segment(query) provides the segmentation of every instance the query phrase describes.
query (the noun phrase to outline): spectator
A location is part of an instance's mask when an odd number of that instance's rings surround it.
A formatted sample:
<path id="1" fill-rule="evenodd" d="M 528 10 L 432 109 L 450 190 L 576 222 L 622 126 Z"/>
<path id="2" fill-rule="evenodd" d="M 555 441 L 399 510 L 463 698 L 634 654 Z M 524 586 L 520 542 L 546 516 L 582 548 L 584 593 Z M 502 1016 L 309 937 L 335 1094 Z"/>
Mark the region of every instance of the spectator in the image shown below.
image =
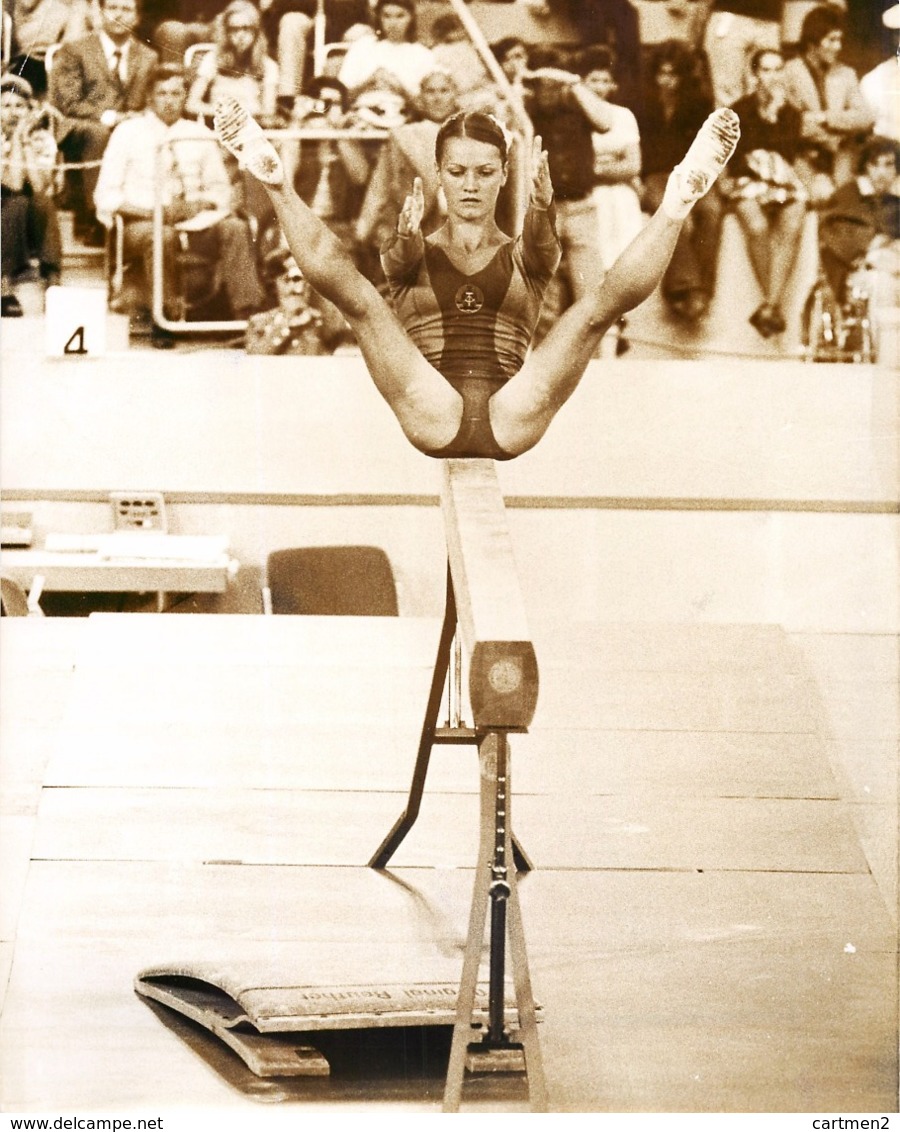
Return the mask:
<path id="1" fill-rule="evenodd" d="M 212 114 L 217 100 L 227 94 L 236 98 L 254 115 L 266 124 L 275 118 L 278 84 L 278 65 L 268 56 L 266 40 L 262 34 L 259 10 L 248 0 L 231 0 L 217 23 L 215 49 L 202 58 L 188 95 L 187 112 L 200 119 Z"/>
<path id="2" fill-rule="evenodd" d="M 187 48 L 200 43 L 212 42 L 215 37 L 216 20 L 224 7 L 224 0 L 175 0 L 172 13 L 160 18 L 151 32 L 152 40 L 163 62 L 182 66 Z"/>
<path id="3" fill-rule="evenodd" d="M 355 214 L 360 194 L 370 175 L 369 161 L 355 141 L 339 139 L 305 143 L 296 180 L 297 192 L 317 215 L 331 226 L 338 225 L 342 236 L 349 235 L 350 221 Z M 299 97 L 295 105 L 295 125 L 309 127 L 327 127 L 338 131 L 349 124 L 349 94 L 339 79 L 322 74 L 309 83 L 308 94 Z"/>
<path id="4" fill-rule="evenodd" d="M 617 93 L 612 54 L 607 48 L 597 47 L 585 53 L 585 85 L 605 103 L 610 122 L 607 130 L 593 132 L 594 178 L 593 199 L 597 215 L 601 259 L 604 270 L 608 270 L 642 227 L 641 205 L 637 189 L 641 167 L 641 150 L 638 123 L 632 111 L 610 101 Z"/>
<path id="5" fill-rule="evenodd" d="M 47 89 L 47 78 L 45 60 L 48 48 L 63 42 L 81 38 L 92 30 L 91 8 L 87 0 L 16 0 L 13 9 L 13 33 L 12 54 L 9 69 L 27 80 L 37 98 L 43 97 Z"/>
<path id="6" fill-rule="evenodd" d="M 900 219 L 897 175 L 900 156 L 900 144 L 890 138 L 874 137 L 868 140 L 861 151 L 857 176 L 836 191 L 828 203 L 823 220 L 826 224 L 836 217 L 854 217 L 872 229 L 872 238 L 880 241 L 900 239 Z"/>
<path id="7" fill-rule="evenodd" d="M 372 94 L 387 105 L 393 102 L 398 110 L 414 106 L 423 78 L 434 70 L 435 63 L 431 51 L 416 39 L 416 22 L 414 0 L 377 0 L 374 10 L 375 38 L 367 37 L 353 42 L 341 66 L 339 77 L 349 91 L 352 106 L 357 106 L 364 97 Z"/>
<path id="8" fill-rule="evenodd" d="M 52 181 L 57 149 L 43 109 L 33 103 L 31 86 L 17 75 L 5 75 L 0 82 L 0 126 L 2 130 L 2 165 L 0 169 L 2 188 L 0 249 L 3 317 L 22 317 L 23 311 L 14 290 L 14 278 L 29 265 L 32 254 L 39 256 L 41 277 L 47 287 L 59 282 L 61 259 L 61 243 L 59 225 L 52 194 Z"/>
<path id="9" fill-rule="evenodd" d="M 611 51 L 615 68 L 614 77 L 617 88 L 617 101 L 635 111 L 640 98 L 641 84 L 641 47 L 638 12 L 629 0 L 550 0 L 550 9 L 566 17 L 576 28 L 581 44 L 586 47 L 604 46 Z"/>
<path id="10" fill-rule="evenodd" d="M 74 200 L 74 223 L 76 235 L 95 245 L 101 245 L 105 238 L 93 211 L 92 202 L 97 183 L 98 167 L 113 128 L 128 117 L 141 111 L 145 105 L 149 78 L 158 59 L 157 54 L 132 35 L 138 19 L 137 0 L 100 0 L 101 30 L 63 45 L 55 56 L 50 82 L 50 99 L 63 116 L 58 132 L 59 148 L 68 161 L 88 163 L 80 179 L 80 189 Z"/>
<path id="11" fill-rule="evenodd" d="M 704 71 L 703 60 L 677 40 L 661 43 L 649 64 L 648 87 L 641 112 L 638 117 L 643 157 L 643 209 L 653 213 L 661 202 L 669 172 L 679 161 L 689 142 L 713 108 L 712 100 L 700 79 Z M 662 281 L 662 294 L 672 314 L 689 325 L 696 324 L 707 312 L 714 284 L 723 206 L 718 187 L 714 186 L 698 203 L 680 232 L 674 255 Z"/>
<path id="12" fill-rule="evenodd" d="M 593 132 L 605 132 L 611 128 L 612 116 L 608 105 L 585 85 L 581 74 L 554 67 L 543 67 L 530 72 L 527 79 L 526 109 L 548 155 L 556 212 L 556 227 L 562 254 L 560 265 L 546 292 L 542 315 L 544 326 L 571 302 L 577 302 L 585 293 L 589 281 L 596 276 L 597 263 L 600 258 L 598 223 L 593 199 L 594 177 Z"/>
<path id="13" fill-rule="evenodd" d="M 431 49 L 436 66 L 452 75 L 456 87 L 458 107 L 466 111 L 480 110 L 495 111 L 505 102 L 499 95 L 495 84 L 488 74 L 484 63 L 456 15 L 450 13 L 440 15 L 433 21 L 431 31 L 433 42 Z"/>
<path id="14" fill-rule="evenodd" d="M 274 50 L 278 68 L 277 98 L 279 111 L 286 116 L 291 115 L 294 98 L 304 89 L 307 79 L 310 40 L 317 6 L 316 0 L 260 0 L 258 9 L 262 19 L 261 37 L 265 40 L 267 53 Z M 154 34 L 154 39 L 165 61 L 182 62 L 188 47 L 197 43 L 214 41 L 222 21 L 220 14 L 225 0 L 178 0 L 177 18 L 167 18 L 160 23 Z M 368 22 L 368 0 L 325 0 L 325 42 L 337 42 L 355 25 Z"/>
<path id="15" fill-rule="evenodd" d="M 354 235 L 354 225 L 365 186 L 371 174 L 369 161 L 360 143 L 339 137 L 334 140 L 307 141 L 301 144 L 299 167 L 294 179 L 296 189 L 301 198 L 354 253 L 358 252 Z M 295 104 L 295 122 L 297 126 L 328 127 L 337 131 L 350 124 L 348 92 L 339 79 L 322 74 L 309 84 L 309 95 L 299 96 Z M 373 261 L 357 264 L 367 275 L 378 274 L 379 270 Z"/>
<path id="16" fill-rule="evenodd" d="M 529 46 L 519 38 L 510 36 L 502 38 L 491 45 L 491 50 L 504 73 L 512 89 L 514 96 L 522 106 L 525 95 L 524 81 L 529 69 Z M 500 115 L 507 128 L 520 130 L 520 114 L 515 113 L 515 108 L 504 103 L 499 109 Z"/>
<path id="17" fill-rule="evenodd" d="M 900 155 L 900 146 L 894 139 L 874 137 L 863 146 L 860 156 L 858 175 L 837 190 L 827 204 L 820 224 L 820 251 L 822 270 L 837 301 L 844 302 L 847 276 L 867 258 L 874 272 L 881 273 L 878 289 L 882 294 L 889 289 L 892 302 L 882 301 L 881 305 L 897 306 L 900 271 L 900 197 L 897 190 L 898 159 Z"/>
<path id="18" fill-rule="evenodd" d="M 802 237 L 807 205 L 806 193 L 792 166 L 801 140 L 802 118 L 800 111 L 787 102 L 783 79 L 784 61 L 780 52 L 763 48 L 751 58 L 751 71 L 756 80 L 755 92 L 740 99 L 733 106 L 741 121 L 741 136 L 728 170 L 720 181 L 721 189 L 742 228 L 753 268 L 763 294 L 763 302 L 750 317 L 750 322 L 763 337 L 782 333 L 786 326 L 780 303 L 794 266 Z"/>
<path id="19" fill-rule="evenodd" d="M 142 260 L 148 292 L 152 286 L 154 189 L 159 159 L 166 161 L 166 175 L 162 188 L 163 218 L 163 290 L 165 317 L 175 320 L 184 316 L 178 296 L 176 252 L 183 242 L 217 260 L 233 318 L 243 319 L 260 306 L 263 298 L 247 222 L 231 213 L 232 189 L 214 136 L 202 124 L 183 118 L 188 85 L 182 68 L 162 64 L 151 73 L 148 109 L 142 115 L 128 119 L 116 128 L 104 156 L 95 198 L 99 219 L 109 228 L 116 212 L 124 218 L 124 256 Z"/>
<path id="20" fill-rule="evenodd" d="M 421 227 L 424 234 L 430 234 L 443 222 L 444 212 L 439 192 L 439 181 L 434 157 L 436 139 L 441 123 L 459 109 L 457 88 L 453 77 L 442 70 L 436 70 L 422 80 L 419 98 L 422 120 L 402 125 L 391 131 L 382 148 L 366 192 L 356 231 L 359 242 L 379 251 L 384 242 L 395 232 L 400 211 L 416 177 L 423 183 L 424 211 Z"/>
<path id="21" fill-rule="evenodd" d="M 262 32 L 259 11 L 249 0 L 232 0 L 213 23 L 215 42 L 214 49 L 202 57 L 194 79 L 189 88 L 186 113 L 203 121 L 212 116 L 217 101 L 227 94 L 235 97 L 268 126 L 275 124 L 278 83 L 278 65 L 267 55 L 267 42 Z M 240 177 L 243 194 L 244 211 L 255 218 L 260 228 L 272 222 L 272 212 L 267 198 L 253 178 Z M 286 164 L 291 169 L 296 168 L 296 143 L 286 143 L 280 148 Z"/>
<path id="22" fill-rule="evenodd" d="M 317 7 L 316 0 L 261 0 L 260 6 L 263 14 L 263 25 L 270 44 L 276 45 L 279 74 L 279 97 L 285 110 L 290 111 L 295 97 L 305 89 L 309 80 L 309 50 Z M 367 0 L 324 0 L 325 23 L 324 42 L 329 44 L 341 41 L 353 26 L 368 23 L 369 11 Z"/>
<path id="23" fill-rule="evenodd" d="M 889 57 L 861 78 L 860 87 L 863 97 L 874 116 L 874 133 L 878 136 L 892 138 L 900 143 L 900 2 L 895 4 L 881 15 L 884 26 L 890 29 L 893 49 Z"/>
<path id="24" fill-rule="evenodd" d="M 510 36 L 502 38 L 491 45 L 491 49 L 506 77 L 514 89 L 524 92 L 523 82 L 529 66 L 529 53 L 528 46 L 519 38 Z"/>
<path id="25" fill-rule="evenodd" d="M 810 10 L 802 22 L 799 56 L 788 61 L 784 72 L 788 99 L 803 112 L 803 146 L 798 157 L 797 168 L 814 203 L 822 203 L 834 189 L 851 179 L 861 138 L 871 131 L 874 118 L 862 95 L 854 69 L 839 62 L 844 36 L 843 15 L 833 6 L 821 5 Z"/>
<path id="26" fill-rule="evenodd" d="M 353 340 L 346 322 L 334 306 L 318 296 L 309 286 L 286 246 L 280 243 L 265 258 L 265 271 L 275 288 L 276 306 L 249 317 L 246 333 L 245 347 L 248 354 L 276 356 L 305 356 L 331 354 L 337 346 Z"/>
<path id="27" fill-rule="evenodd" d="M 706 25 L 704 36 L 704 47 L 709 63 L 715 105 L 730 106 L 753 89 L 751 60 L 763 48 L 780 51 L 780 27 L 782 0 L 716 0 Z"/>

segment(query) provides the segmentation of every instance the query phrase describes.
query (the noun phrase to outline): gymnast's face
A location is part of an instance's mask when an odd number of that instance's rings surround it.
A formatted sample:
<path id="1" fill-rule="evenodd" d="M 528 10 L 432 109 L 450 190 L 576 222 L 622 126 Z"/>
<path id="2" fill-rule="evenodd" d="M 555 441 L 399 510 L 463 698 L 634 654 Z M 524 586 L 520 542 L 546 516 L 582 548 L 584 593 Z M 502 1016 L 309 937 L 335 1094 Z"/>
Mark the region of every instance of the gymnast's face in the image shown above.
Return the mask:
<path id="1" fill-rule="evenodd" d="M 508 170 L 497 147 L 489 143 L 466 137 L 456 137 L 446 140 L 438 170 L 440 182 L 446 197 L 448 213 L 459 219 L 475 221 L 493 217 L 499 191 L 505 182 Z"/>

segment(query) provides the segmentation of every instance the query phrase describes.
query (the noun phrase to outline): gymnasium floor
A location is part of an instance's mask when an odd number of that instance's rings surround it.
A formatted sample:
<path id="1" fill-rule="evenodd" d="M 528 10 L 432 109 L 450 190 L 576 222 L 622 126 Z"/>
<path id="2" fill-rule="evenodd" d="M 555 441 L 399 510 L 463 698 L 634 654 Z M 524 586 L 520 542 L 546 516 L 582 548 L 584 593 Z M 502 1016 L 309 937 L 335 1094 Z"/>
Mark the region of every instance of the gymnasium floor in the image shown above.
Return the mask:
<path id="1" fill-rule="evenodd" d="M 191 962 L 271 980 L 332 983 L 457 978 L 462 959 L 477 837 L 477 767 L 471 747 L 436 748 L 421 816 L 385 874 L 364 865 L 404 806 L 439 628 L 434 620 L 95 615 L 91 618 L 3 621 L 2 693 L 3 917 L 2 1107 L 8 1111 L 93 1111 L 191 1106 L 260 1111 L 271 1103 L 330 1114 L 338 1110 L 438 1111 L 446 1048 L 352 1046 L 337 1057 L 331 1080 L 260 1080 L 204 1030 L 136 997 L 131 980 L 147 965 Z M 513 737 L 514 828 L 537 868 L 519 882 L 552 1112 L 897 1112 L 896 919 L 897 642 L 889 635 L 788 633 L 773 625 L 547 624 L 533 626 L 543 685 L 531 734 Z M 521 1078 L 469 1081 L 463 1109 L 512 1113 L 528 1108 Z"/>

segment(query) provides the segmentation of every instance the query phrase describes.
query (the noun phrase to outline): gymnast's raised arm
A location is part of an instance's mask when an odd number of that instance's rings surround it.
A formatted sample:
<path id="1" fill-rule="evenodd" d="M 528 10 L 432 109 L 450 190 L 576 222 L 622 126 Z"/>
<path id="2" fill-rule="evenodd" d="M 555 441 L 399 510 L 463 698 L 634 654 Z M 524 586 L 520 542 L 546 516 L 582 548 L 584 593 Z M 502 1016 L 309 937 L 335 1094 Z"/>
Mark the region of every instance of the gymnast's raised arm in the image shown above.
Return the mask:
<path id="1" fill-rule="evenodd" d="M 424 214 L 424 188 L 420 178 L 416 177 L 410 194 L 406 197 L 398 219 L 396 231 L 380 250 L 382 267 L 392 291 L 417 273 L 424 253 L 424 241 L 421 231 L 421 224 Z"/>
<path id="2" fill-rule="evenodd" d="M 523 263 L 528 274 L 548 281 L 560 263 L 561 250 L 555 226 L 555 211 L 553 205 L 553 189 L 549 171 L 548 154 L 542 147 L 542 138 L 536 135 L 532 142 L 531 163 L 531 185 L 528 206 L 526 210 L 521 237 Z"/>

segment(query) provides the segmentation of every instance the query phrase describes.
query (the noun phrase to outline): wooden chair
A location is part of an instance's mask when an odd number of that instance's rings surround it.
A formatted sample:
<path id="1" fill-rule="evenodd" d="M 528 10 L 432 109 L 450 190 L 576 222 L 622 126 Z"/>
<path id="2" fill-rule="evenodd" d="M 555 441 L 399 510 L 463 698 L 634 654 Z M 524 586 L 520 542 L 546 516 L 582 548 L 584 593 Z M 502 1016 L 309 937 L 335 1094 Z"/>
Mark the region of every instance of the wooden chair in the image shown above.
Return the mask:
<path id="1" fill-rule="evenodd" d="M 215 49 L 216 45 L 211 42 L 200 42 L 188 46 L 185 51 L 183 61 L 184 67 L 191 81 L 196 77 L 200 64 L 205 56 L 216 50 Z"/>
<path id="2" fill-rule="evenodd" d="M 12 35 L 13 29 L 12 16 L 6 11 L 2 11 L 2 64 L 4 71 L 11 61 L 12 45 Z"/>
<path id="3" fill-rule="evenodd" d="M 371 616 L 397 616 L 399 612 L 394 574 L 388 557 L 382 549 L 370 546 L 328 546 L 285 549 L 273 552 L 268 556 L 266 585 L 263 590 L 263 605 L 266 613 L 283 614 Z"/>
<path id="4" fill-rule="evenodd" d="M 49 81 L 53 66 L 54 57 L 62 45 L 61 43 L 54 43 L 47 47 L 44 58 L 44 65 L 46 74 Z"/>
<path id="5" fill-rule="evenodd" d="M 193 247 L 186 233 L 179 236 L 180 245 L 175 254 L 177 270 L 178 290 L 176 295 L 164 295 L 165 302 L 175 304 L 182 313 L 184 321 L 202 317 L 204 309 L 222 294 L 222 274 L 216 257 Z M 110 309 L 122 313 L 131 313 L 142 306 L 150 306 L 153 298 L 147 291 L 139 260 L 126 260 L 124 253 L 124 222 L 121 214 L 115 213 L 107 240 L 106 255 L 107 290 Z"/>
<path id="6" fill-rule="evenodd" d="M 0 579 L 0 615 L 5 616 L 42 616 L 43 612 L 38 604 L 40 586 L 34 588 L 34 593 L 31 598 L 16 581 L 3 575 Z"/>
<path id="7" fill-rule="evenodd" d="M 343 42 L 336 42 L 323 45 L 321 52 L 317 52 L 315 71 L 316 75 L 326 75 L 330 77 L 337 77 L 346 54 L 351 44 Z"/>

